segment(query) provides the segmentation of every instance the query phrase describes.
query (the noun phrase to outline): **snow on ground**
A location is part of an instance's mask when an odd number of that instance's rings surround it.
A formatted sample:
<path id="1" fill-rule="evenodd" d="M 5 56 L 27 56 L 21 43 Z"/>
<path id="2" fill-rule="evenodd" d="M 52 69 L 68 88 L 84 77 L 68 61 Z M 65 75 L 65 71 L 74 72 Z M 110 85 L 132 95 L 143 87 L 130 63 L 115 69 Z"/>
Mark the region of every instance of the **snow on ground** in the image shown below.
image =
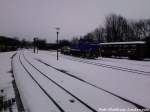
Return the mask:
<path id="1" fill-rule="evenodd" d="M 52 68 L 50 68 L 41 64 L 41 63 L 28 57 L 28 59 L 30 58 L 30 62 L 35 66 L 41 71 L 49 77 L 55 81 L 60 85 L 62 86 L 69 91 L 84 101 L 88 104 L 90 105 L 97 110 L 101 107 L 106 108 L 112 107 L 113 108 L 118 108 L 116 107 L 125 108 L 136 108 L 136 107 L 126 102 L 103 91 L 98 90 L 98 89 L 91 86 L 85 83 L 73 78 L 69 76 L 67 76 L 58 71 L 57 71 Z M 56 87 L 52 89 L 52 84 L 50 84 L 51 86 L 52 92 L 50 92 L 52 95 L 53 91 L 55 96 L 56 95 L 55 97 L 59 99 L 62 104 L 65 105 L 71 109 L 73 110 L 67 110 L 73 112 L 79 111 L 77 112 L 82 112 L 79 107 L 77 108 L 73 108 L 66 103 L 68 102 L 64 100 L 68 98 L 62 99 L 61 96 L 65 97 L 66 95 L 66 94 L 61 92 L 55 93 L 55 91 L 59 91 L 54 89 L 56 89 Z M 39 78 L 39 83 L 42 79 L 42 77 L 38 75 L 37 78 Z M 49 81 L 46 81 L 45 81 L 45 83 L 47 82 L 47 85 Z M 29 67 L 28 69 L 30 69 Z M 86 112 L 88 112 L 87 110 Z"/>
<path id="2" fill-rule="evenodd" d="M 13 64 L 14 70 L 13 68 L 15 78 L 21 97 L 25 110 L 25 111 L 30 112 L 39 112 L 43 111 L 46 112 L 50 111 L 55 112 L 59 112 L 59 110 L 54 104 L 47 96 L 47 94 L 50 95 L 63 110 L 67 112 L 90 112 L 94 111 L 91 109 L 93 109 L 98 112 L 99 108 L 126 108 L 124 109 L 131 108 L 136 108 L 134 105 L 122 100 L 103 91 L 101 91 L 87 84 L 76 79 L 74 79 L 68 76 L 66 76 L 62 73 L 55 70 L 44 65 L 33 58 L 31 57 L 35 55 L 31 52 L 24 52 L 26 58 L 26 59 L 25 59 L 23 55 L 22 56 L 23 52 L 18 52 L 16 56 L 13 59 Z M 32 64 L 43 73 L 44 73 L 48 78 L 46 78 L 32 66 L 25 60 L 27 59 Z M 51 81 L 48 79 L 49 77 L 50 79 L 54 81 Z M 25 66 L 26 70 L 22 67 Z M 42 91 L 44 88 L 45 92 Z M 46 91 L 47 93 L 46 95 L 45 93 Z M 39 88 L 42 87 L 43 89 Z M 19 60 L 20 58 L 21 62 Z M 65 89 L 60 89 L 63 88 Z"/>
<path id="3" fill-rule="evenodd" d="M 18 51 L 17 55 L 13 59 L 13 63 L 15 79 L 19 90 L 24 107 L 26 112 L 46 112 L 50 111 L 54 112 L 58 112 L 60 111 L 54 103 L 48 96 L 52 97 L 55 102 L 64 110 L 68 112 L 88 112 L 93 111 L 86 106 L 81 102 L 83 102 L 91 108 L 98 112 L 99 108 L 122 108 L 126 109 L 130 108 L 132 109 L 136 108 L 134 105 L 121 99 L 102 90 L 96 88 L 86 83 L 71 77 L 61 72 L 62 71 L 71 74 L 97 86 L 122 97 L 133 102 L 145 107 L 148 108 L 150 107 L 150 96 L 149 98 L 150 90 L 149 86 L 150 84 L 150 76 L 143 75 L 114 69 L 110 68 L 102 67 L 85 63 L 80 62 L 71 60 L 69 59 L 76 59 L 98 63 L 121 67 L 134 69 L 149 72 L 149 68 L 150 64 L 146 61 L 136 61 L 124 59 L 116 59 L 104 58 L 95 60 L 74 58 L 76 57 L 65 56 L 60 54 L 58 62 L 56 56 L 56 52 L 45 51 L 41 51 L 40 50 L 38 54 L 34 54 L 32 50 Z M 41 61 L 48 64 L 56 68 L 49 67 L 39 61 Z M 59 72 L 55 69 L 61 70 Z M 76 99 L 77 96 L 80 100 Z M 19 55 L 21 61 L 19 61 Z M 26 69 L 25 71 L 24 66 Z"/>
<path id="4" fill-rule="evenodd" d="M 11 76 L 12 74 L 10 73 L 11 67 L 11 56 L 16 52 L 8 52 L 2 53 L 1 51 L 0 56 L 0 90 L 2 90 L 3 88 L 4 92 L 3 93 L 0 91 L 0 95 L 3 95 L 4 97 L 4 99 L 5 101 L 11 99 L 11 98 L 15 98 L 15 96 L 12 84 L 12 80 L 13 80 Z M 12 106 L 12 108 L 13 112 L 17 112 L 17 109 L 16 104 Z M 10 110 L 3 110 L 3 112 L 7 111 L 6 112 Z"/>
<path id="5" fill-rule="evenodd" d="M 139 74 L 122 71 L 116 70 L 109 68 L 100 67 L 88 64 L 83 63 L 81 62 L 73 61 L 63 58 L 60 57 L 58 62 L 56 59 L 56 56 L 54 52 L 50 53 L 43 51 L 37 55 L 29 52 L 25 53 L 28 57 L 32 56 L 33 58 L 37 58 L 42 60 L 47 63 L 57 68 L 64 70 L 73 74 L 85 80 L 114 93 L 132 101 L 148 108 L 150 107 L 150 96 L 149 98 L 150 92 L 150 87 L 149 89 L 150 81 L 150 76 L 144 76 Z M 140 70 L 149 71 L 149 62 L 143 61 L 136 61 L 116 59 L 105 59 L 105 58 L 101 60 L 96 60 L 97 62 L 110 64 L 112 65 L 125 67 L 132 68 Z M 144 68 L 143 66 L 144 64 Z"/>
<path id="6" fill-rule="evenodd" d="M 86 60 L 98 63 L 102 63 L 112 65 L 123 67 L 132 68 L 132 69 L 136 68 L 134 69 L 144 70 L 150 72 L 150 59 L 146 59 L 141 61 L 135 60 L 130 60 L 127 58 L 106 58 L 100 57 L 97 59 L 83 59 Z M 40 52 L 44 52 L 44 54 L 56 56 L 56 52 L 50 52 L 42 51 Z M 58 55 L 68 58 L 80 59 L 79 58 L 73 57 L 69 57 L 71 56 L 65 55 L 60 54 Z"/>
<path id="7" fill-rule="evenodd" d="M 144 61 L 131 60 L 127 59 L 116 59 L 106 58 L 102 58 L 102 60 L 101 58 L 99 62 L 99 60 L 97 61 L 98 60 L 93 60 L 93 62 L 103 63 L 106 64 L 118 66 L 132 69 L 141 70 L 146 72 L 150 72 L 150 68 L 149 70 L 150 66 L 150 60 Z"/>
<path id="8" fill-rule="evenodd" d="M 25 70 L 22 66 L 20 62 L 19 61 L 19 53 L 18 53 L 13 60 L 14 72 L 14 74 L 17 86 L 18 86 L 18 89 L 20 93 L 21 98 L 25 111 L 26 112 L 50 112 L 48 111 L 55 112 L 59 112 L 59 111 L 56 107 L 52 102 L 48 100 L 48 98 L 43 92 L 32 79 Z"/>
<path id="9" fill-rule="evenodd" d="M 80 103 L 80 102 L 74 99 L 71 95 L 67 94 L 66 93 L 66 92 L 62 90 L 56 85 L 50 81 L 45 77 L 42 76 L 38 71 L 34 69 L 22 58 L 22 60 L 24 64 L 31 73 L 33 76 L 40 84 L 48 93 L 48 95 L 49 93 L 51 97 L 55 99 L 58 104 L 65 110 L 68 112 L 90 112 L 92 111 L 88 111 L 90 110 L 81 104 Z M 70 100 L 74 100 L 75 101 L 73 105 L 70 101 Z M 42 105 L 39 105 L 41 109 L 45 107 L 42 107 Z M 44 106 L 49 106 L 49 103 L 48 103 Z M 53 110 L 57 112 L 59 110 L 55 109 L 57 110 Z M 36 94 L 38 97 L 37 93 L 37 92 L 33 94 Z M 35 100 L 31 99 L 29 99 L 33 101 Z M 42 66 L 39 67 L 43 68 Z M 36 62 L 31 62 L 34 63 Z M 41 96 L 40 98 L 42 98 Z M 33 106 L 32 108 L 34 108 Z M 47 112 L 46 110 L 45 112 Z"/>

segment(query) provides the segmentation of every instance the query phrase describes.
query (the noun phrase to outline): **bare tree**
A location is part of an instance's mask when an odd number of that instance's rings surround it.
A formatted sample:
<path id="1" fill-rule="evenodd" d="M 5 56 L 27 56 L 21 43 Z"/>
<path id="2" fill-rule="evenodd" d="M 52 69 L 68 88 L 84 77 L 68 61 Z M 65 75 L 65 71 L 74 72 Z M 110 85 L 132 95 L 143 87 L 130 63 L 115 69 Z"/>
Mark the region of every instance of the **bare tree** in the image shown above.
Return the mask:
<path id="1" fill-rule="evenodd" d="M 131 23 L 131 27 L 133 31 L 133 33 L 137 40 L 144 40 L 145 38 L 150 36 L 150 19 L 146 19 L 148 20 L 142 20 L 134 22 Z"/>
<path id="2" fill-rule="evenodd" d="M 93 33 L 89 33 L 87 34 L 83 37 L 84 41 L 89 42 L 95 42 L 95 39 Z"/>
<path id="3" fill-rule="evenodd" d="M 93 32 L 94 35 L 98 43 L 105 42 L 106 42 L 106 33 L 105 28 L 104 28 L 100 26 L 100 27 L 95 29 Z"/>
<path id="4" fill-rule="evenodd" d="M 104 27 L 101 26 L 95 29 L 95 30 L 88 33 L 84 36 L 79 39 L 75 37 L 72 41 L 74 43 L 78 43 L 80 39 L 83 42 L 109 42 L 126 41 L 134 41 L 143 40 L 148 37 L 150 37 L 150 19 L 142 20 L 138 21 L 128 20 L 124 17 L 120 15 L 113 14 L 109 14 L 105 19 L 105 23 Z"/>
<path id="5" fill-rule="evenodd" d="M 107 41 L 111 42 L 112 40 L 112 42 L 115 41 L 125 41 L 127 38 L 128 31 L 128 27 L 127 20 L 123 17 L 119 15 L 114 14 L 110 14 L 112 15 L 107 16 L 105 22 L 105 26 L 107 37 L 106 35 Z"/>
<path id="6" fill-rule="evenodd" d="M 73 37 L 73 39 L 71 41 L 72 44 L 78 44 L 79 42 L 79 38 L 77 37 Z"/>

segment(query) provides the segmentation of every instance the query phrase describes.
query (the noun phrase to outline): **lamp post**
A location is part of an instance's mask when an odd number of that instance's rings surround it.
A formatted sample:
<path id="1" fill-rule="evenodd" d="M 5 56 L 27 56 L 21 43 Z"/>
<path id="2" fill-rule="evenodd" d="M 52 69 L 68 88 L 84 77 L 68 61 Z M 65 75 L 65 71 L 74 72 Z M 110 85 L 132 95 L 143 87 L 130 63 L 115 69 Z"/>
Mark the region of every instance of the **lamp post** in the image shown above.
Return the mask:
<path id="1" fill-rule="evenodd" d="M 56 27 L 57 39 L 57 61 L 59 59 L 58 54 L 58 37 L 60 28 L 58 27 Z"/>
<path id="2" fill-rule="evenodd" d="M 36 37 L 33 39 L 34 49 L 34 54 L 36 51 L 36 49 L 38 54 L 38 37 Z"/>

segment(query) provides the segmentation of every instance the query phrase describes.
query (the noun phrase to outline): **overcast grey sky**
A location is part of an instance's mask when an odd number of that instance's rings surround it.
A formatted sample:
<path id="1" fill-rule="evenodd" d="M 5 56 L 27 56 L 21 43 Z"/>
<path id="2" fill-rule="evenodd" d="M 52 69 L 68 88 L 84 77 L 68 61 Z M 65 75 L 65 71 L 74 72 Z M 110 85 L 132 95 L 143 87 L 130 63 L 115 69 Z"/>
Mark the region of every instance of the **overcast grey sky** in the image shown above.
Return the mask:
<path id="1" fill-rule="evenodd" d="M 104 20 L 107 15 L 111 13 L 121 14 L 127 18 L 134 19 L 150 18 L 150 0 L 0 0 L 0 35 L 4 35 L 13 37 L 26 38 L 27 40 L 31 40 L 36 36 L 47 40 L 50 42 L 54 42 L 56 38 L 56 34 L 55 27 L 59 26 L 61 28 L 60 33 L 60 38 L 70 39 L 71 37 L 76 36 L 85 35 L 86 33 L 91 31 L 98 27 L 99 25 L 103 25 Z"/>

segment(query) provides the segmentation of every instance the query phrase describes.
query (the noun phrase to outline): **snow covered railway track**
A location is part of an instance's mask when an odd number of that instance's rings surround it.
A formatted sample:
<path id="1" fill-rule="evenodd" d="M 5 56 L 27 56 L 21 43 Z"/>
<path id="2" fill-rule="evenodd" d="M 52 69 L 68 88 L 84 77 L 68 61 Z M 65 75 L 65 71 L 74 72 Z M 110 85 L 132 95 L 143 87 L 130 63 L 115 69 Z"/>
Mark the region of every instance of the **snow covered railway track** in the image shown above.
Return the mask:
<path id="1" fill-rule="evenodd" d="M 39 70 L 25 58 L 25 57 L 23 54 L 24 58 L 28 64 L 29 64 L 35 69 L 43 76 L 45 77 L 54 84 L 62 90 L 66 92 L 69 96 L 70 97 L 72 97 L 71 100 L 68 101 L 75 104 L 73 105 L 77 105 L 75 106 L 73 107 L 79 107 L 78 105 L 82 105 L 83 106 L 79 106 L 81 107 L 77 109 L 78 111 L 78 112 L 82 111 L 80 112 L 84 111 L 89 112 L 99 112 L 93 108 L 83 101 L 76 96 L 74 95 L 66 89 L 64 88 L 53 80 L 47 76 Z M 61 112 L 69 112 L 67 109 L 66 111 L 63 107 L 64 106 L 62 106 L 59 104 L 57 102 L 54 98 L 49 95 L 49 94 L 40 84 L 32 75 L 24 65 L 21 60 L 20 55 L 19 58 L 20 62 L 24 68 L 30 76 L 43 91 L 48 97 L 58 108 Z M 68 105 L 68 106 L 68 108 L 72 108 L 70 107 L 69 106 L 71 106 L 72 105 Z M 73 112 L 77 110 L 73 110 L 71 111 L 70 112 Z M 73 103 L 76 101 L 78 103 Z"/>
<path id="2" fill-rule="evenodd" d="M 150 72 L 142 71 L 143 70 L 132 69 L 124 67 L 111 65 L 102 63 L 97 63 L 82 59 L 75 59 L 66 57 L 62 57 L 72 61 L 76 61 L 84 63 L 93 65 L 102 67 L 109 68 L 122 71 L 128 72 L 136 74 L 150 76 Z"/>
<path id="3" fill-rule="evenodd" d="M 51 79 L 59 85 L 65 89 L 69 92 L 74 96 L 78 98 L 86 104 L 91 105 L 89 106 L 93 108 L 93 111 L 98 112 L 98 109 L 103 106 L 104 107 L 108 108 L 111 107 L 118 108 L 116 107 L 128 108 L 132 108 L 145 109 L 145 107 L 141 105 L 139 105 L 131 101 L 121 97 L 122 96 L 117 95 L 106 90 L 102 88 L 100 90 L 100 87 L 93 87 L 96 85 L 91 86 L 91 85 L 84 82 L 79 79 L 78 80 L 74 80 L 76 79 L 69 76 L 61 75 L 63 71 L 61 72 L 57 70 L 53 69 L 55 68 L 49 69 L 48 65 L 47 67 L 45 66 L 40 62 L 32 58 L 27 56 L 28 58 L 24 55 L 24 57 L 31 65 L 34 68 L 38 71 L 47 76 L 44 76 L 48 79 L 49 78 Z M 113 103 L 109 102 L 112 101 L 113 101 Z M 66 82 L 70 82 L 66 84 Z M 46 71 L 44 70 L 47 69 Z M 62 77 L 64 78 L 61 78 Z M 64 79 L 66 80 L 63 80 Z M 85 94 L 86 93 L 88 94 Z"/>
<path id="4" fill-rule="evenodd" d="M 74 61 L 80 62 L 93 65 L 106 68 L 111 68 L 111 69 L 123 71 L 132 73 L 142 75 L 150 76 L 150 72 L 145 71 L 141 70 L 133 69 L 125 67 L 110 65 L 111 64 L 98 63 L 83 59 L 81 59 L 73 57 L 65 56 L 66 57 L 62 56 L 61 57 L 69 60 Z M 148 65 L 143 65 L 148 67 L 150 66 Z M 50 55 L 55 56 L 54 54 L 50 54 Z"/>
<path id="5" fill-rule="evenodd" d="M 135 106 L 139 109 L 147 109 L 145 107 L 136 103 L 131 101 L 116 94 L 102 88 L 87 81 L 78 77 L 73 74 L 67 72 L 63 70 L 62 70 L 50 65 L 51 64 L 48 64 L 40 60 L 36 59 L 38 61 L 46 65 L 47 66 L 48 66 L 62 73 L 63 73 L 63 74 L 78 80 L 87 84 L 95 88 L 103 91 L 110 94 L 111 95 L 116 97 L 122 100 L 131 104 Z"/>
<path id="6" fill-rule="evenodd" d="M 57 107 L 60 111 L 61 112 L 65 112 L 56 102 L 46 91 L 36 80 L 32 75 L 27 69 L 22 62 L 20 57 L 21 53 L 19 56 L 19 60 L 22 66 L 25 70 L 30 76 L 39 87 L 46 95 Z"/>

